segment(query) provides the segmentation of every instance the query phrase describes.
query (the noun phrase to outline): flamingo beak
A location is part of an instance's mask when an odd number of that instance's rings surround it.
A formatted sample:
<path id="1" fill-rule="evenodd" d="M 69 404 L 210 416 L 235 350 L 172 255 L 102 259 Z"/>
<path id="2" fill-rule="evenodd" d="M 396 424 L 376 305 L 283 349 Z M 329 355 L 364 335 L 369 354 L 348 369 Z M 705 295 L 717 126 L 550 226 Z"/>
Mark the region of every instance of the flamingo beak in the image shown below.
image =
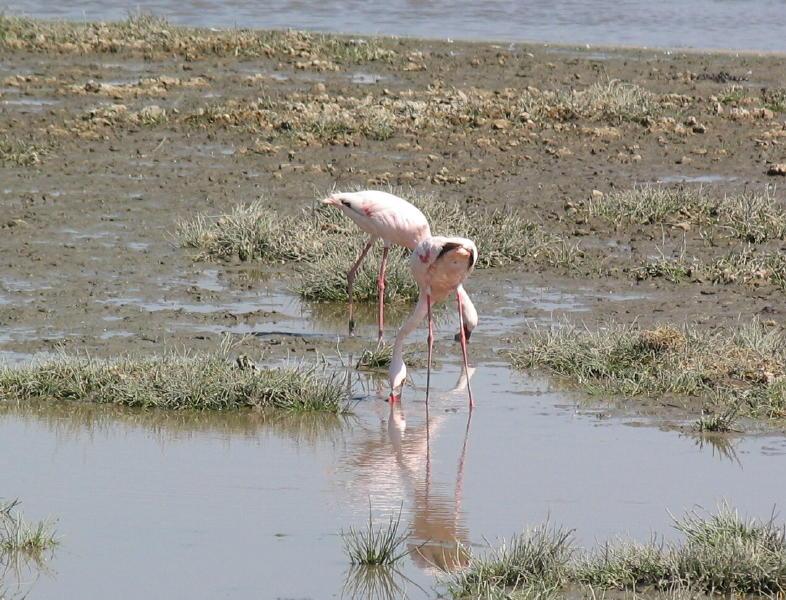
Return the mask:
<path id="1" fill-rule="evenodd" d="M 400 401 L 401 399 L 401 395 L 399 394 L 391 393 L 389 396 L 388 401 L 392 404 L 393 404 Z"/>

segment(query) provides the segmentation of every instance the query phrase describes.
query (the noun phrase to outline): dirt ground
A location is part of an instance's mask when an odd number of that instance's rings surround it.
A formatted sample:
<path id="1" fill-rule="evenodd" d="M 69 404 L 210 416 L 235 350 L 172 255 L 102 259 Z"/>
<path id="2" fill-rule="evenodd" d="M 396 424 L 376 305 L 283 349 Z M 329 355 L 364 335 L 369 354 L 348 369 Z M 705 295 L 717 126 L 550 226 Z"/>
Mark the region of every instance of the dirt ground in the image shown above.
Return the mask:
<path id="1" fill-rule="evenodd" d="M 60 347 L 103 355 L 160 350 L 164 346 L 213 347 L 222 332 L 245 333 L 264 323 L 268 333 L 256 341 L 273 353 L 331 352 L 343 325 L 343 308 L 301 305 L 287 292 L 289 266 L 272 271 L 257 265 L 196 263 L 173 239 L 176 222 L 200 212 L 219 216 L 236 204 L 264 196 L 281 211 L 297 211 L 331 188 L 404 186 L 464 202 L 512 209 L 581 245 L 588 262 L 577 271 L 532 264 L 475 274 L 467 287 L 477 298 L 482 317 L 474 350 L 490 357 L 505 342 L 496 334 L 482 336 L 483 320 L 504 306 L 515 322 L 555 318 L 575 311 L 571 302 L 527 304 L 526 296 L 581 297 L 587 308 L 577 315 L 587 324 L 609 319 L 682 322 L 693 319 L 711 328 L 756 315 L 782 324 L 786 315 L 783 289 L 766 283 L 716 285 L 706 281 L 634 280 L 627 271 L 662 250 L 668 256 L 682 248 L 699 259 L 737 243 L 725 239 L 706 241 L 699 231 L 647 225 L 615 227 L 585 220 L 576 212 L 595 190 L 605 193 L 646 183 L 702 185 L 718 195 L 743 189 L 761 191 L 784 180 L 766 172 L 786 159 L 786 113 L 767 108 L 765 89 L 786 88 L 786 57 L 383 39 L 374 43 L 393 53 L 386 59 L 325 59 L 316 52 L 272 53 L 255 57 L 222 52 L 111 51 L 0 42 L 0 136 L 11 148 L 0 168 L 0 352 L 12 359 Z M 511 114 L 504 109 L 529 90 L 579 90 L 611 80 L 633 83 L 654 95 L 659 112 L 652 116 Z M 476 107 L 438 121 L 401 120 L 383 133 L 329 123 L 300 131 L 299 114 L 330 104 L 373 107 L 388 100 L 449 104 L 480 97 Z M 287 102 L 287 119 L 269 115 Z M 783 188 L 774 187 L 773 202 L 783 204 Z M 769 248 L 783 253 L 784 240 L 774 240 Z"/>

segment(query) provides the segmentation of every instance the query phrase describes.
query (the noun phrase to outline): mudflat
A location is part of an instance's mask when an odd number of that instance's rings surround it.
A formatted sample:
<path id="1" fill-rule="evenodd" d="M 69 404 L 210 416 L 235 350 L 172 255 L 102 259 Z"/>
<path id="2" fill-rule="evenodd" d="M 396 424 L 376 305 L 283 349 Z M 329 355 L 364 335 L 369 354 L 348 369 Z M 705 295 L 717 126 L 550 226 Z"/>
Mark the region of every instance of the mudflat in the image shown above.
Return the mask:
<path id="1" fill-rule="evenodd" d="M 179 247 L 176 223 L 200 213 L 217 217 L 261 197 L 275 214 L 295 214 L 332 189 L 392 187 L 403 195 L 429 193 L 442 200 L 517 212 L 561 239 L 565 260 L 532 261 L 476 274 L 470 284 L 488 324 L 502 310 L 522 321 L 572 312 L 576 303 L 530 303 L 527 293 L 583 297 L 582 321 L 695 322 L 711 329 L 754 316 L 782 325 L 786 311 L 782 183 L 786 159 L 786 56 L 722 54 L 328 36 L 302 33 L 179 29 L 156 19 L 142 17 L 118 24 L 63 24 L 3 18 L 0 39 L 0 140 L 2 179 L 0 190 L 0 351 L 12 359 L 59 347 L 105 355 L 170 346 L 213 346 L 220 333 L 256 333 L 270 352 L 332 349 L 344 317 L 342 307 L 301 302 L 292 295 L 292 265 L 269 266 L 240 260 L 195 261 L 195 252 Z M 704 200 L 656 215 L 634 210 L 635 194 L 646 186 Z M 477 339 L 476 351 L 490 354 L 510 327 L 499 323 Z M 754 210 L 768 232 L 761 237 L 744 230 L 745 210 Z M 740 205 L 723 220 L 714 205 L 733 195 Z"/>

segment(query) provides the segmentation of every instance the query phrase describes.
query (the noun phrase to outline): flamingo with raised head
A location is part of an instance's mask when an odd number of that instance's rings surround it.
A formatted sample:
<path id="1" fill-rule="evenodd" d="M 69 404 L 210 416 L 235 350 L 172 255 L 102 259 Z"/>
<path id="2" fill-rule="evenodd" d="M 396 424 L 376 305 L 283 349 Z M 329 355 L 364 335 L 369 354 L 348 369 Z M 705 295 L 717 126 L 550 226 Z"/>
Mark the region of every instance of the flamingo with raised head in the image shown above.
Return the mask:
<path id="1" fill-rule="evenodd" d="M 322 203 L 338 207 L 357 224 L 360 229 L 367 233 L 370 237 L 347 274 L 347 287 L 349 299 L 349 334 L 352 335 L 354 329 L 353 308 L 353 286 L 357 272 L 370 249 L 379 238 L 383 241 L 383 252 L 377 284 L 379 295 L 378 322 L 378 341 L 382 343 L 384 332 L 384 305 L 385 271 L 390 246 L 395 244 L 413 250 L 423 240 L 431 237 L 431 230 L 427 219 L 419 209 L 407 201 L 390 193 L 376 190 L 365 190 L 351 193 L 335 193 L 324 199 Z M 464 315 L 464 326 L 462 331 L 455 335 L 455 339 L 469 338 L 478 320 L 477 313 L 473 304 L 463 288 L 460 285 L 457 291 Z"/>
<path id="2" fill-rule="evenodd" d="M 428 317 L 428 345 L 426 399 L 427 404 L 429 397 L 431 365 L 433 346 L 433 329 L 432 306 L 444 300 L 453 293 L 456 292 L 459 321 L 459 331 L 465 372 L 469 373 L 468 359 L 465 329 L 465 317 L 461 297 L 458 291 L 475 266 L 478 255 L 477 249 L 473 241 L 465 238 L 450 238 L 437 236 L 424 239 L 418 244 L 410 258 L 410 267 L 419 288 L 419 298 L 414 310 L 399 330 L 394 344 L 391 364 L 389 369 L 390 393 L 389 399 L 391 403 L 400 401 L 407 372 L 403 357 L 403 347 L 406 337 L 417 327 L 424 317 Z M 470 383 L 467 381 L 470 410 L 475 406 Z"/>

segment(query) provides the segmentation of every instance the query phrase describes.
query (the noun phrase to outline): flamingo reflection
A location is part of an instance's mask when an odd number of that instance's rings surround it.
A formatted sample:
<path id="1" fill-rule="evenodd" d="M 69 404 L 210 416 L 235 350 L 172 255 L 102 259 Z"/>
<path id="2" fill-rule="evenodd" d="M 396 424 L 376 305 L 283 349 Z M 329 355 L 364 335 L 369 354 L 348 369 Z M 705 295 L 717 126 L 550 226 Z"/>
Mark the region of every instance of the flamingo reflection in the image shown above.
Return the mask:
<path id="1" fill-rule="evenodd" d="M 409 547 L 413 561 L 427 571 L 454 570 L 467 564 L 468 557 L 466 551 L 468 533 L 461 510 L 464 473 L 472 415 L 468 412 L 452 493 L 445 485 L 433 481 L 432 462 L 432 446 L 436 437 L 449 421 L 454 408 L 464 408 L 463 394 L 475 369 L 470 367 L 468 371 L 463 371 L 456 385 L 451 391 L 432 399 L 431 411 L 427 408 L 424 421 L 417 423 L 408 422 L 401 402 L 385 404 L 387 415 L 380 411 L 380 428 L 361 442 L 361 449 L 353 451 L 349 460 L 358 476 L 352 491 L 371 498 L 374 508 L 384 507 L 386 511 L 397 509 L 403 495 L 409 493 L 412 498 L 409 508 L 412 515 Z"/>

